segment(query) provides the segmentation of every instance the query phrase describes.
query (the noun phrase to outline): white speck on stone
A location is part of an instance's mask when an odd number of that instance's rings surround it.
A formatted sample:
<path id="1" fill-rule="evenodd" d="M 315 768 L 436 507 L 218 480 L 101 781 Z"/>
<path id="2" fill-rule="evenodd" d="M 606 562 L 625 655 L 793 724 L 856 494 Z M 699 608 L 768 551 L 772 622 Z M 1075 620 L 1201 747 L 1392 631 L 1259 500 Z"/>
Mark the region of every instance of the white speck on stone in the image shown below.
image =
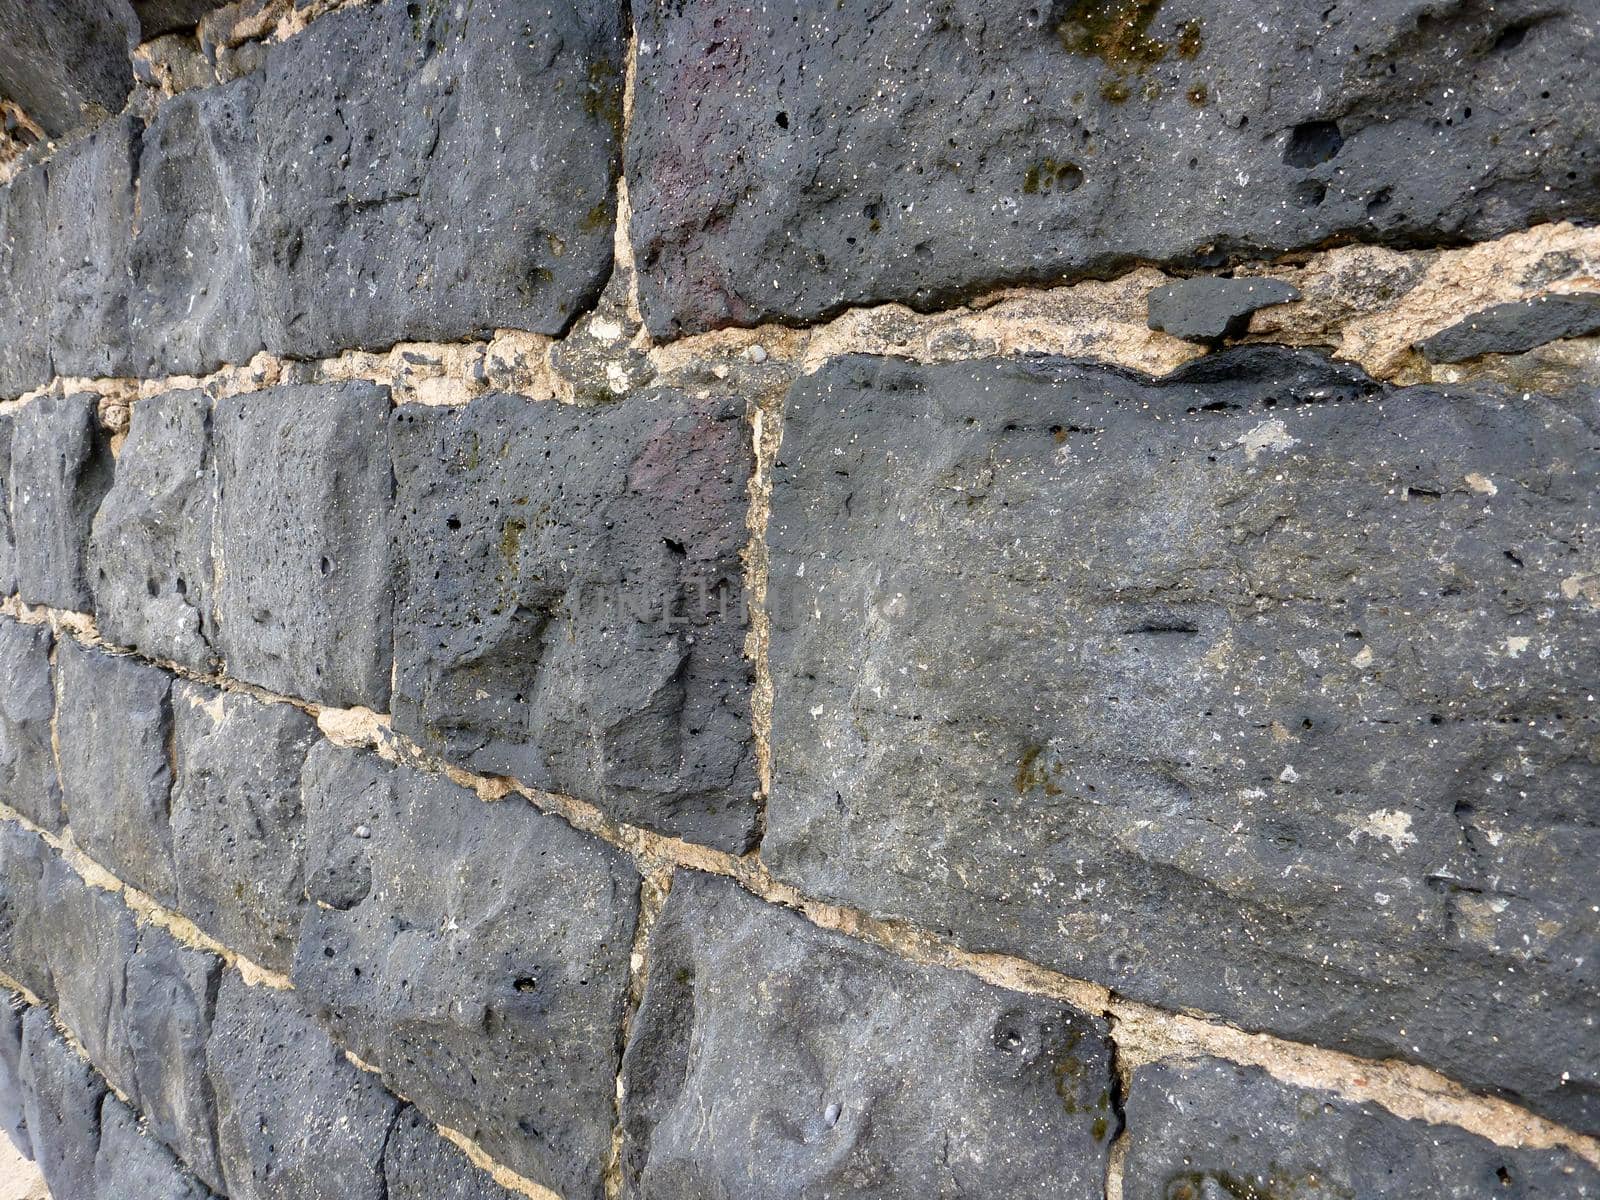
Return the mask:
<path id="1" fill-rule="evenodd" d="M 1298 440 L 1290 435 L 1284 422 L 1278 418 L 1273 418 L 1259 425 L 1238 439 L 1238 444 L 1244 447 L 1247 461 L 1254 462 L 1263 450 L 1287 450 L 1299 444 Z"/>
<path id="2" fill-rule="evenodd" d="M 1489 478 L 1478 472 L 1470 472 L 1464 476 L 1464 480 L 1472 491 L 1480 495 L 1493 496 L 1497 494 L 1498 488 Z"/>
<path id="3" fill-rule="evenodd" d="M 1363 822 L 1352 831 L 1348 838 L 1353 842 L 1362 836 L 1389 842 L 1394 851 L 1402 850 L 1407 846 L 1416 844 L 1418 838 L 1411 832 L 1412 816 L 1408 813 L 1390 809 L 1378 809 L 1369 814 Z"/>

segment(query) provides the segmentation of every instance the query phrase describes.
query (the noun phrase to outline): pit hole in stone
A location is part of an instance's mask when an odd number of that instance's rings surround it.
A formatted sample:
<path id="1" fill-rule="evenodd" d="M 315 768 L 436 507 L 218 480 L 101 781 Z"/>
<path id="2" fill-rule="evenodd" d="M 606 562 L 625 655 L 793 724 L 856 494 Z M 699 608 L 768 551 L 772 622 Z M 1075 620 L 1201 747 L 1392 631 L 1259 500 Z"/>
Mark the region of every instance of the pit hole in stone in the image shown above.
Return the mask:
<path id="1" fill-rule="evenodd" d="M 537 989 L 537 980 L 532 977 L 519 977 L 513 981 L 513 987 L 516 992 L 525 994 L 534 993 Z"/>
<path id="2" fill-rule="evenodd" d="M 1336 121 L 1312 121 L 1295 126 L 1284 151 L 1284 162 L 1288 165 L 1300 168 L 1310 168 L 1329 161 L 1335 157 L 1344 143 L 1344 139 Z"/>

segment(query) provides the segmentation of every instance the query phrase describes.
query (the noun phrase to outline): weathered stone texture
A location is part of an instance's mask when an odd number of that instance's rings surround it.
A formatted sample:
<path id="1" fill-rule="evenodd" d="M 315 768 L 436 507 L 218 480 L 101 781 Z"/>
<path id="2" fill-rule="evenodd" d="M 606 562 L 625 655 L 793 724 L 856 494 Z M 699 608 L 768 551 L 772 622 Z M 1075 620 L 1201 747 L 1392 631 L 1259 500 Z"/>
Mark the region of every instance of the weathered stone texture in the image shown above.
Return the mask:
<path id="1" fill-rule="evenodd" d="M 451 782 L 325 744 L 312 751 L 305 768 L 308 904 L 294 966 L 296 988 L 320 1009 L 337 1037 L 435 1122 L 463 1132 L 508 1166 L 569 1198 L 601 1195 L 600 1172 L 610 1145 L 620 1028 L 637 904 L 639 877 L 622 854 L 517 800 L 489 805 Z"/>
<path id="2" fill-rule="evenodd" d="M 57 665 L 60 706 L 57 733 L 64 805 L 77 842 L 88 854 L 119 877 L 169 905 L 177 898 L 168 813 L 173 782 L 171 676 L 133 658 L 116 657 L 66 639 L 59 647 Z"/>
<path id="3" fill-rule="evenodd" d="M 389 515 L 394 490 L 388 451 L 388 391 L 374 384 L 357 382 L 275 388 L 218 401 L 213 418 L 219 489 L 216 530 L 222 568 L 214 593 L 218 645 L 230 675 L 281 693 L 327 704 L 387 708 L 392 654 Z"/>
<path id="4" fill-rule="evenodd" d="M 1483 1200 L 1487 1197 L 1514 1196 L 1528 1200 L 1573 1200 L 1600 1195 L 1600 1171 L 1569 1151 L 1508 1149 L 1454 1127 L 1404 1120 L 1372 1104 L 1355 1104 L 1330 1093 L 1291 1087 L 1256 1069 L 1204 1057 L 1191 1061 L 1163 1061 L 1136 1068 L 1126 1104 L 1127 1152 L 1123 1167 L 1124 1200 L 1210 1200 L 1214 1197 L 1360 1197 L 1364 1200 Z"/>
<path id="5" fill-rule="evenodd" d="M 1586 2 L 1378 0 L 1346 7 L 1262 0 L 958 0 L 934 12 L 867 1 L 757 8 L 720 1 L 640 6 L 637 102 L 630 126 L 628 178 L 644 315 L 658 336 L 768 320 L 809 320 L 851 306 L 895 299 L 928 308 L 999 284 L 1108 273 L 1144 260 L 1213 265 L 1235 255 L 1317 245 L 1335 237 L 1416 245 L 1490 236 L 1540 221 L 1600 214 L 1595 174 L 1600 147 L 1600 52 L 1594 7 Z"/>
<path id="6" fill-rule="evenodd" d="M 207 372 L 227 363 L 242 363 L 263 348 L 261 315 L 248 250 L 250 222 L 255 211 L 259 166 L 253 118 L 260 77 L 249 76 L 226 84 L 183 94 L 162 105 L 144 136 L 140 166 L 140 221 L 132 239 L 130 317 L 134 364 L 140 375 Z"/>
<path id="7" fill-rule="evenodd" d="M 650 977 L 624 1062 L 624 1195 L 652 1200 L 782 1200 L 836 1195 L 1097 1198 L 1103 1194 L 1108 1146 L 1118 1130 L 1110 1047 L 1104 1022 L 1056 1003 L 1005 991 L 956 973 L 908 964 L 759 901 L 726 879 L 680 872 L 650 941 Z"/>
<path id="8" fill-rule="evenodd" d="M 210 1076 L 216 1097 L 221 1160 L 230 1200 L 384 1200 L 383 1150 L 399 1106 L 376 1079 L 350 1064 L 309 1017 L 302 1012 L 294 994 L 247 986 L 231 973 L 221 983 L 209 1053 Z"/>
<path id="9" fill-rule="evenodd" d="M 44 828 L 59 832 L 65 822 L 60 785 L 52 747 L 52 721 L 55 701 L 51 678 L 52 635 L 49 629 L 0 618 L 0 752 L 0 800 Z"/>
<path id="10" fill-rule="evenodd" d="M 29 0 L 0 0 L 0 26 L 8 33 L 0 42 L 0 94 L 20 104 L 50 137 L 58 137 L 120 111 L 133 83 L 129 54 L 138 39 L 140 25 L 127 0 L 51 0 L 50 4 Z"/>
<path id="11" fill-rule="evenodd" d="M 22 1082 L 22 1024 L 27 1004 L 17 993 L 6 991 L 0 994 L 0 1134 L 4 1134 L 23 1157 L 32 1161 L 33 1150 L 26 1123 L 25 1104 Z"/>
<path id="12" fill-rule="evenodd" d="M 388 1138 L 384 1152 L 385 1200 L 514 1200 L 513 1194 L 497 1184 L 488 1173 L 474 1166 L 461 1151 L 442 1139 L 421 1117 L 415 1108 L 408 1106 L 401 1111 Z"/>
<path id="13" fill-rule="evenodd" d="M 309 357 L 353 346 L 380 348 L 405 339 L 447 339 L 504 326 L 557 333 L 597 294 L 610 268 L 614 199 L 609 185 L 618 157 L 622 90 L 620 9 L 605 0 L 548 6 L 493 0 L 464 8 L 391 3 L 329 16 L 270 53 L 256 113 L 264 199 L 252 232 L 252 260 L 262 294 L 268 349 Z"/>
<path id="14" fill-rule="evenodd" d="M 789 396 L 770 527 L 775 777 L 763 854 L 776 873 L 812 894 L 953 933 L 966 946 L 1012 952 L 1155 1002 L 1217 1012 L 1236 1022 L 1366 1054 L 1413 1058 L 1586 1129 L 1600 1128 L 1600 1052 L 1591 1033 L 1597 927 L 1585 865 L 1597 854 L 1595 727 L 1585 711 L 1600 664 L 1593 625 L 1596 429 L 1584 404 L 1485 390 L 1388 389 L 1309 354 L 1256 348 L 1212 357 L 1160 381 L 1053 359 L 925 367 L 853 357 L 798 383 Z"/>
<path id="15" fill-rule="evenodd" d="M 93 521 L 87 566 L 100 633 L 110 642 L 205 673 L 215 666 L 211 601 L 213 570 L 212 544 L 216 481 L 211 451 L 209 399 L 200 391 L 178 390 L 141 400 L 133 406 L 128 434 L 118 457 L 115 478 Z"/>
<path id="16" fill-rule="evenodd" d="M 112 482 L 114 464 L 107 435 L 98 422 L 98 398 L 89 392 L 63 396 L 47 395 L 34 399 L 14 413 L 11 443 L 10 502 L 16 547 L 17 592 L 26 600 L 68 610 L 87 611 L 93 604 L 85 568 L 85 553 L 94 514 Z"/>
<path id="17" fill-rule="evenodd" d="M 742 404 L 654 389 L 610 406 L 582 410 L 494 394 L 455 410 L 408 406 L 396 411 L 393 427 L 400 582 L 397 609 L 395 727 L 455 761 L 595 802 L 623 820 L 722 848 L 742 851 L 754 836 L 758 817 L 749 716 L 750 670 L 741 653 L 746 625 L 740 560 L 751 457 Z"/>
<path id="18" fill-rule="evenodd" d="M 113 376 L 129 374 L 131 362 L 128 317 L 130 231 L 134 215 L 135 169 L 143 125 L 135 118 L 127 115 L 110 122 L 56 155 L 46 167 L 48 182 L 46 216 L 49 227 L 51 296 L 48 331 L 53 373 L 71 376 Z"/>
<path id="19" fill-rule="evenodd" d="M 26 169 L 7 186 L 0 188 L 0 277 L 7 285 L 0 289 L 0 399 L 7 399 L 48 383 L 51 375 L 48 335 L 52 270 L 47 235 L 45 171 L 40 166 Z"/>
<path id="20" fill-rule="evenodd" d="M 0 822 L 0 970 L 46 1002 L 54 1002 L 55 994 L 50 972 L 48 942 L 40 915 L 39 900 L 47 864 L 53 853 L 41 837 L 12 822 Z"/>
<path id="21" fill-rule="evenodd" d="M 16 589 L 16 547 L 10 512 L 9 493 L 12 418 L 8 415 L 0 415 L 0 595 L 9 595 Z"/>
<path id="22" fill-rule="evenodd" d="M 174 850 L 179 910 L 218 941 L 264 966 L 287 973 L 303 904 L 304 824 L 298 778 L 308 750 L 319 739 L 315 725 L 305 713 L 286 704 L 269 704 L 195 684 L 179 683 L 174 686 L 177 781 L 172 793 L 171 836 Z"/>
<path id="23" fill-rule="evenodd" d="M 24 1017 L 22 1077 L 26 1117 L 38 1167 L 54 1200 L 98 1200 L 94 1184 L 95 1160 L 98 1147 L 101 1105 L 108 1092 L 103 1081 L 56 1033 L 48 1012 L 35 1006 Z"/>
<path id="24" fill-rule="evenodd" d="M 169 1150 L 141 1133 L 135 1114 L 114 1096 L 107 1096 L 102 1105 L 94 1171 L 95 1189 L 94 1200 L 212 1200 L 212 1194 L 185 1170 Z"/>

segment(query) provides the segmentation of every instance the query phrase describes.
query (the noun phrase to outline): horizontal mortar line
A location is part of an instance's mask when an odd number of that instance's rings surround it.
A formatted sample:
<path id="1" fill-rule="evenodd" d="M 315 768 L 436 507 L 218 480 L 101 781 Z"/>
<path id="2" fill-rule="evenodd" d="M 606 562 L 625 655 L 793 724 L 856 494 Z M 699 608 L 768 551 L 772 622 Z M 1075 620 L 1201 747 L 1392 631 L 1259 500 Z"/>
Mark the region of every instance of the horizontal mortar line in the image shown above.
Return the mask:
<path id="1" fill-rule="evenodd" d="M 238 973 L 245 985 L 288 992 L 297 991 L 289 977 L 261 966 L 202 931 L 191 921 L 121 879 L 76 845 L 69 826 L 58 836 L 0 801 L 0 821 L 15 825 L 41 838 L 89 887 L 117 896 L 140 923 L 160 927 L 183 946 L 211 954 Z M 504 1186 L 534 1200 L 562 1200 L 558 1194 L 502 1165 L 463 1133 L 429 1122 L 435 1130 Z M 50 1012 L 54 1022 L 83 1060 L 100 1071 L 80 1043 L 75 1032 L 62 1021 L 58 1009 L 9 976 L 0 971 L 0 985 L 21 995 L 27 1002 Z M 381 1077 L 381 1070 L 368 1064 L 335 1043 L 347 1059 L 367 1073 Z M 139 1111 L 132 1100 L 107 1079 L 107 1084 L 129 1108 Z M 410 1098 L 383 1081 L 384 1089 L 401 1101 L 415 1106 Z"/>
<path id="2" fill-rule="evenodd" d="M 1081 280 L 1050 285 L 1003 285 L 968 301 L 923 313 L 894 301 L 850 306 L 826 321 L 794 326 L 777 323 L 713 330 L 656 343 L 642 326 L 632 338 L 612 340 L 614 351 L 599 361 L 623 363 L 629 349 L 645 351 L 658 375 L 643 387 L 684 383 L 708 361 L 731 360 L 758 350 L 806 375 L 844 354 L 864 353 L 924 362 L 964 362 L 1045 352 L 1130 369 L 1158 377 L 1209 354 L 1203 346 L 1148 329 L 1145 309 L 1150 289 L 1185 276 L 1148 264 L 1106 280 Z M 490 337 L 435 341 L 399 341 L 377 350 L 351 349 L 332 356 L 305 359 L 261 351 L 244 363 L 225 363 L 209 373 L 137 377 L 54 376 L 47 384 L 0 403 L 0 415 L 40 397 L 86 390 L 126 404 L 176 390 L 199 388 L 227 396 L 251 394 L 280 384 L 253 382 L 251 375 L 287 366 L 309 368 L 324 376 L 323 383 L 360 380 L 390 385 L 397 404 L 463 404 L 478 395 L 504 392 L 569 403 L 574 384 L 552 365 L 551 352 L 580 336 L 588 310 L 562 338 L 503 327 Z M 1350 328 L 1406 316 L 1408 305 L 1426 309 L 1427 321 L 1414 328 L 1412 342 L 1453 324 L 1475 307 L 1499 302 L 1490 289 L 1506 272 L 1480 271 L 1475 292 L 1434 296 L 1426 275 L 1382 311 L 1335 313 L 1317 325 L 1318 338 L 1277 340 L 1266 334 L 1251 335 L 1238 344 L 1327 349 Z M 1415 248 L 1401 251 L 1360 242 L 1347 247 L 1459 265 L 1476 253 L 1501 247 L 1513 255 L 1526 243 L 1533 258 L 1540 238 L 1559 237 L 1600 259 L 1600 230 L 1549 222 L 1465 246 Z M 468 363 L 514 342 L 538 358 L 535 390 L 477 381 Z M 968 320 L 1011 348 L 988 350 L 960 347 L 921 352 L 905 340 Z M 1299 252 L 1236 264 L 1236 271 L 1309 272 L 1312 278 L 1334 278 L 1338 250 Z M 1032 302 L 1056 303 L 1107 295 L 1136 284 L 1138 291 L 1120 306 L 1100 303 L 1097 320 L 1106 328 L 1086 335 L 1081 311 L 1052 315 L 1005 310 Z M 1600 279 L 1586 274 L 1555 282 L 1552 289 L 1527 288 L 1513 297 L 1600 292 Z M 1371 349 L 1343 359 L 1382 380 L 1393 376 L 1392 364 Z M 440 400 L 408 394 L 407 375 L 424 384 L 443 382 L 452 389 Z M 428 376 L 400 358 L 406 351 L 442 359 L 438 372 Z M 1115 327 L 1131 339 L 1126 346 L 1105 335 Z M 619 251 L 628 206 L 619 202 Z M 1273 308 L 1287 312 L 1314 302 L 1304 299 Z M 879 319 L 892 328 L 874 328 Z"/>
<path id="3" fill-rule="evenodd" d="M 1235 1025 L 1203 1010 L 1180 1011 L 1123 997 L 1105 985 L 1075 977 L 1010 954 L 972 951 L 912 923 L 876 917 L 865 911 L 816 899 L 773 876 L 757 855 L 739 856 L 615 820 L 591 802 L 530 787 L 514 778 L 482 774 L 451 764 L 379 721 L 354 726 L 344 739 L 328 735 L 319 719 L 319 729 L 332 744 L 372 752 L 385 761 L 445 778 L 488 802 L 503 802 L 510 794 L 629 855 L 642 876 L 659 875 L 663 869 L 687 869 L 726 877 L 766 902 L 792 910 L 812 924 L 884 950 L 903 960 L 963 972 L 1000 988 L 1062 1001 L 1088 1013 L 1108 1013 L 1122 1032 L 1118 1044 L 1130 1063 L 1203 1054 L 1262 1069 L 1293 1086 L 1327 1090 L 1354 1102 L 1376 1104 L 1403 1118 L 1458 1127 L 1504 1147 L 1565 1148 L 1600 1167 L 1600 1138 L 1582 1134 L 1511 1101 L 1479 1093 L 1435 1069 L 1397 1059 L 1373 1059 Z M 52 838 L 19 814 L 0 804 L 0 819 L 13 820 Z M 85 615 L 43 610 L 52 617 L 68 616 L 81 624 Z M 138 891 L 121 886 L 161 911 L 161 906 Z M 62 622 L 57 631 L 79 637 L 72 625 Z M 340 710 L 322 710 L 336 728 Z M 187 919 L 172 914 L 173 920 L 192 927 Z M 121 884 L 97 862 L 94 867 Z"/>

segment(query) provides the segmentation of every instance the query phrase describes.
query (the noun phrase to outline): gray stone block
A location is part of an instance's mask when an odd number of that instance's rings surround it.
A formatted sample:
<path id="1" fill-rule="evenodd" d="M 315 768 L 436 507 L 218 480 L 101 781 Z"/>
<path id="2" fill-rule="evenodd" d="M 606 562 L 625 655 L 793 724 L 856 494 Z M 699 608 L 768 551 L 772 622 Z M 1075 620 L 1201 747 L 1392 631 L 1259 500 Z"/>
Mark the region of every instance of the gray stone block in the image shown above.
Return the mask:
<path id="1" fill-rule="evenodd" d="M 54 139 L 121 111 L 134 79 L 129 56 L 139 37 L 139 23 L 127 0 L 54 0 L 46 5 L 29 0 L 0 0 L 0 27 L 8 31 L 0 46 L 0 93 L 19 104 Z"/>
<path id="2" fill-rule="evenodd" d="M 1284 281 L 1267 278 L 1247 278 L 1198 277 L 1179 281 L 1153 289 L 1148 298 L 1148 326 L 1186 340 L 1208 342 L 1244 335 L 1248 331 L 1250 316 L 1259 309 L 1296 300 L 1301 295 L 1296 288 Z"/>
<path id="3" fill-rule="evenodd" d="M 57 153 L 46 166 L 48 182 L 46 210 L 50 239 L 51 304 L 47 326 L 54 374 L 70 376 L 121 376 L 131 374 L 128 300 L 130 283 L 129 253 L 135 205 L 135 171 L 143 125 L 132 115 L 115 119 Z"/>
<path id="4" fill-rule="evenodd" d="M 54 638 L 48 627 L 24 625 L 8 619 L 0 619 L 0 679 L 6 683 L 0 690 L 0 800 L 39 825 L 58 833 L 65 823 L 61 792 L 52 745 L 52 723 L 55 700 L 51 679 L 51 655 Z"/>
<path id="5" fill-rule="evenodd" d="M 1288 1086 L 1258 1069 L 1204 1057 L 1189 1061 L 1161 1061 L 1136 1068 L 1126 1103 L 1127 1149 L 1123 1172 L 1124 1200 L 1209 1200 L 1213 1197 L 1360 1197 L 1364 1200 L 1479 1200 L 1510 1195 L 1528 1200 L 1573 1200 L 1600 1195 L 1600 1171 L 1570 1151 L 1507 1149 L 1455 1127 L 1402 1119 L 1376 1105 L 1352 1103 L 1333 1093 Z"/>
<path id="6" fill-rule="evenodd" d="M 390 2 L 332 15 L 270 50 L 256 113 L 263 197 L 252 232 L 251 256 L 263 304 L 268 349 L 305 358 L 328 355 L 349 347 L 383 348 L 405 339 L 447 340 L 506 326 L 556 334 L 598 295 L 611 266 L 614 201 L 611 182 L 619 161 L 623 35 L 618 4 L 602 0 L 542 7 L 519 0 L 482 0 L 464 9 Z"/>
<path id="7" fill-rule="evenodd" d="M 215 667 L 211 602 L 213 573 L 212 538 L 217 486 L 210 439 L 211 403 L 202 391 L 179 390 L 140 400 L 132 408 L 130 428 L 118 458 L 115 479 L 94 517 L 86 563 L 99 630 L 108 641 L 206 673 Z"/>
<path id="8" fill-rule="evenodd" d="M 8 399 L 48 383 L 51 376 L 48 335 L 52 272 L 46 212 L 46 175 L 43 166 L 25 168 L 10 184 L 0 189 L 0 278 L 8 283 L 0 292 L 0 399 Z"/>
<path id="9" fill-rule="evenodd" d="M 53 852 L 46 858 L 36 902 L 39 907 L 38 921 L 57 1000 L 56 1011 L 60 1024 L 76 1038 L 84 1053 L 114 1087 L 127 1095 L 136 1091 L 128 1028 L 131 1015 L 127 1009 L 125 973 L 140 938 L 132 914 L 118 895 L 90 886 Z"/>
<path id="10" fill-rule="evenodd" d="M 88 611 L 93 603 L 86 575 L 85 554 L 93 518 L 112 481 L 114 466 L 107 435 L 98 420 L 98 398 L 89 392 L 64 396 L 46 395 L 33 399 L 14 414 L 11 444 L 10 501 L 16 548 L 17 592 L 27 601 L 67 610 Z"/>
<path id="11" fill-rule="evenodd" d="M 54 1003 L 55 989 L 49 970 L 48 943 L 41 920 L 40 901 L 47 862 L 53 857 L 53 853 L 41 837 L 11 822 L 2 822 L 0 826 L 0 970 L 47 1003 Z"/>
<path id="12" fill-rule="evenodd" d="M 1056 359 L 925 366 L 853 357 L 800 381 L 789 395 L 770 526 L 775 778 L 762 857 L 806 893 L 948 932 L 969 948 L 1011 952 L 1159 1004 L 1203 1009 L 1242 1024 L 1375 1057 L 1411 1058 L 1584 1129 L 1600 1129 L 1600 1049 L 1589 1035 L 1598 933 L 1584 865 L 1598 853 L 1596 723 L 1585 713 L 1600 659 L 1593 618 L 1595 577 L 1575 551 L 1597 519 L 1596 428 L 1584 403 L 1491 390 L 1390 389 L 1311 354 L 1261 348 L 1216 354 L 1160 381 Z"/>
<path id="13" fill-rule="evenodd" d="M 395 727 L 454 761 L 594 802 L 622 820 L 729 850 L 746 849 L 758 823 L 749 712 L 752 673 L 741 655 L 746 627 L 741 563 L 751 455 L 742 404 L 657 389 L 609 406 L 582 410 L 494 394 L 455 410 L 406 406 L 395 412 L 396 537 L 401 579 L 397 608 Z"/>
<path id="14" fill-rule="evenodd" d="M 598 1197 L 613 1124 L 618 1051 L 640 879 L 620 852 L 517 799 L 489 805 L 451 782 L 323 742 L 308 757 L 303 778 L 307 831 L 307 905 L 294 965 L 294 982 L 340 1040 L 436 1123 L 460 1131 L 504 1164 L 569 1198 Z"/>
<path id="15" fill-rule="evenodd" d="M 639 7 L 640 64 L 628 150 L 628 186 L 644 316 L 657 336 L 770 320 L 802 321 L 890 299 L 931 308 L 1005 284 L 1114 273 L 1142 260 L 1203 266 L 1341 239 L 1427 246 L 1488 237 L 1541 221 L 1600 216 L 1594 165 L 1600 150 L 1600 45 L 1588 0 L 1431 3 L 1426 0 L 1374 0 L 1346 9 L 1285 0 L 956 0 L 933 16 L 889 11 L 874 0 L 753 10 L 732 0 Z"/>
<path id="16" fill-rule="evenodd" d="M 25 1015 L 23 1030 L 24 1061 L 22 1067 L 25 1112 L 34 1147 L 36 1161 L 53 1200 L 99 1200 L 94 1189 L 95 1161 L 99 1144 L 100 1109 L 107 1092 L 104 1082 L 57 1034 L 46 1009 L 34 1007 Z"/>
<path id="17" fill-rule="evenodd" d="M 10 449 L 12 422 L 10 415 L 0 414 L 0 595 L 10 595 L 16 589 L 16 551 L 9 504 Z"/>
<path id="18" fill-rule="evenodd" d="M 297 782 L 306 754 L 319 737 L 314 723 L 304 712 L 285 704 L 272 704 L 194 684 L 178 683 L 174 687 L 177 781 L 172 793 L 171 824 L 180 911 L 222 944 L 264 966 L 287 973 L 303 902 L 304 820 Z"/>
<path id="19" fill-rule="evenodd" d="M 406 1106 L 399 1114 L 384 1150 L 384 1171 L 387 1188 L 385 1200 L 513 1200 L 514 1194 L 499 1186 L 488 1173 L 473 1165 L 462 1152 L 439 1136 L 414 1107 Z"/>
<path id="20" fill-rule="evenodd" d="M 22 1021 L 28 1005 L 20 995 L 6 990 L 0 997 L 0 1129 L 21 1156 L 31 1162 L 33 1155 L 32 1143 L 27 1129 L 22 1081 Z"/>
<path id="21" fill-rule="evenodd" d="M 65 811 L 78 845 L 115 875 L 171 907 L 177 901 L 169 820 L 173 764 L 168 758 L 173 736 L 170 675 L 135 659 L 110 655 L 68 639 L 58 649 L 57 670 L 61 709 L 56 728 Z"/>
<path id="22" fill-rule="evenodd" d="M 1522 353 L 1554 340 L 1600 333 L 1600 295 L 1546 295 L 1530 300 L 1496 305 L 1477 313 L 1417 344 L 1421 354 L 1431 363 L 1459 362 L 1489 353 L 1506 354 Z"/>
<path id="23" fill-rule="evenodd" d="M 208 1074 L 207 1050 L 217 992 L 224 969 L 221 960 L 209 953 L 185 947 L 157 926 L 142 926 L 136 951 L 127 965 L 124 987 L 128 1049 L 134 1087 L 132 1092 L 150 1135 L 174 1151 L 207 1186 L 220 1192 L 225 1189 L 217 1149 L 214 1094 Z"/>
<path id="24" fill-rule="evenodd" d="M 254 109 L 261 78 L 253 74 L 223 85 L 185 93 L 162 103 L 145 135 L 140 166 L 140 219 L 131 250 L 134 282 L 129 306 L 135 365 L 140 375 L 204 374 L 226 363 L 243 363 L 263 348 L 261 316 L 249 256 L 249 237 L 259 175 Z"/>
<path id="25" fill-rule="evenodd" d="M 212 1194 L 161 1144 L 142 1134 L 135 1114 L 112 1094 L 103 1100 L 100 1119 L 98 1150 L 94 1165 L 95 1200 L 212 1200 Z"/>
<path id="26" fill-rule="evenodd" d="M 1120 1127 L 1106 1023 L 1051 1001 L 1003 990 L 958 973 L 908 964 L 884 951 L 817 928 L 784 909 L 762 903 L 726 879 L 680 872 L 650 941 L 648 983 L 624 1059 L 623 1194 L 641 1200 L 783 1200 L 827 1196 L 1100 1198 L 1109 1147 Z"/>
<path id="27" fill-rule="evenodd" d="M 228 0 L 133 0 L 133 7 L 139 19 L 141 38 L 146 41 L 170 33 L 183 32 L 192 34 L 202 18 L 223 5 Z"/>
<path id="28" fill-rule="evenodd" d="M 400 1104 L 385 1092 L 378 1080 L 350 1064 L 301 1008 L 294 993 L 249 987 L 231 971 L 222 982 L 208 1055 L 210 1075 L 216 1096 L 221 1159 L 230 1200 L 385 1200 L 383 1172 L 384 1148 Z"/>
<path id="29" fill-rule="evenodd" d="M 392 581 L 389 522 L 393 485 L 388 448 L 388 391 L 374 384 L 357 382 L 277 388 L 218 401 L 213 420 L 219 486 L 217 544 L 222 555 L 221 576 L 214 594 L 218 642 L 229 674 L 286 695 L 326 704 L 387 709 L 392 657 Z"/>

